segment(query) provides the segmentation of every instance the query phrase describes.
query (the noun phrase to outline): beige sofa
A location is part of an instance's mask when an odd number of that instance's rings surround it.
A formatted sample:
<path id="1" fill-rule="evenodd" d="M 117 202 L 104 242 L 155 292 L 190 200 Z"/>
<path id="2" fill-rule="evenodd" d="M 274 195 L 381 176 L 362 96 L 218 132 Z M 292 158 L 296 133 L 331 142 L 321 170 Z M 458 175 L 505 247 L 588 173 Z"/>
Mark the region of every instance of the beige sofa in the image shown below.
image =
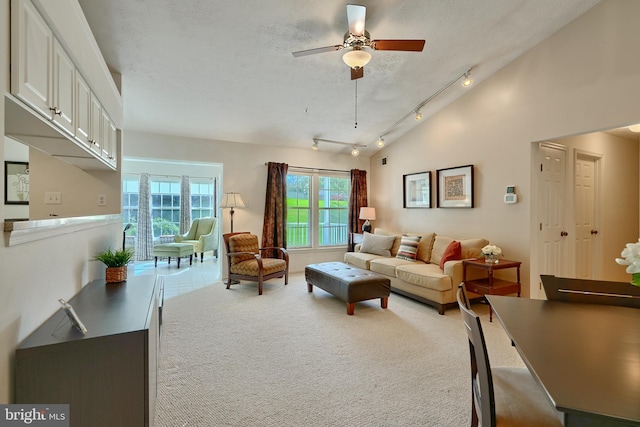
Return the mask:
<path id="1" fill-rule="evenodd" d="M 420 233 L 404 233 L 404 236 L 420 236 L 414 260 L 397 257 L 402 241 L 403 233 L 376 228 L 373 237 L 365 235 L 363 243 L 355 246 L 355 252 L 346 252 L 343 262 L 390 277 L 392 291 L 436 307 L 440 314 L 444 314 L 445 309 L 456 306 L 456 294 L 458 285 L 463 281 L 463 270 L 462 259 L 480 257 L 482 247 L 488 244 L 487 240 L 481 238 L 461 239 L 438 235 L 432 232 Z M 446 261 L 441 270 L 440 262 L 450 243 L 454 241 L 460 242 L 460 259 Z M 387 242 L 392 242 L 390 248 L 385 252 L 384 247 Z M 372 249 L 371 240 L 376 242 Z M 469 269 L 470 274 L 477 269 Z M 388 236 L 385 238 L 379 238 L 375 236 Z M 470 293 L 471 298 L 477 296 Z"/>

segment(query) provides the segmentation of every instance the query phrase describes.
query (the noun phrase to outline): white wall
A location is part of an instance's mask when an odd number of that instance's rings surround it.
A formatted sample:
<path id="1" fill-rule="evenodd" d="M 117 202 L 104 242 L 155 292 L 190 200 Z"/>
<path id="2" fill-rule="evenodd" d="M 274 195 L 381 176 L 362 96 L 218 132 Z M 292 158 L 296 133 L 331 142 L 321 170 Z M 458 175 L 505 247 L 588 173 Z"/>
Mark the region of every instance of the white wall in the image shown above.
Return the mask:
<path id="1" fill-rule="evenodd" d="M 532 238 L 532 213 L 536 196 L 531 193 L 531 143 L 640 122 L 640 56 L 634 54 L 640 34 L 637 18 L 640 14 L 640 2 L 629 0 L 605 0 L 585 14 L 572 22 L 488 79 L 474 86 L 463 96 L 372 158 L 371 165 L 372 204 L 377 207 L 377 225 L 400 230 L 413 231 L 429 230 L 456 237 L 483 237 L 502 247 L 507 258 L 523 261 L 523 295 L 529 295 L 529 282 L 536 282 L 530 275 L 530 262 Z M 402 174 L 445 168 L 467 164 L 475 164 L 475 209 L 448 209 L 402 210 Z M 628 242 L 637 240 L 637 211 L 635 224 L 615 224 L 621 229 L 614 231 Z M 520 202 L 514 205 L 503 204 L 503 197 L 507 185 L 517 185 Z M 624 245 L 623 240 L 610 244 L 620 248 L 616 254 L 607 253 L 605 261 L 611 264 Z M 389 166 L 376 168 L 375 160 L 382 155 L 389 155 Z M 624 188 L 610 188 L 606 191 L 624 191 Z"/>
<path id="2" fill-rule="evenodd" d="M 247 230 L 261 236 L 262 230 L 266 188 L 267 162 L 283 162 L 293 166 L 316 168 L 327 168 L 348 171 L 355 168 L 365 170 L 369 169 L 369 159 L 364 157 L 354 157 L 350 155 L 333 154 L 309 149 L 295 149 L 212 140 L 207 140 L 127 131 L 123 135 L 124 156 L 137 158 L 175 160 L 223 164 L 222 192 L 237 192 L 241 194 L 246 207 L 236 209 L 234 217 L 234 231 Z M 302 271 L 305 265 L 316 262 L 341 260 L 345 250 L 325 249 L 321 250 L 290 250 L 290 271 Z M 221 217 L 222 233 L 230 232 L 229 212 L 225 208 Z"/>

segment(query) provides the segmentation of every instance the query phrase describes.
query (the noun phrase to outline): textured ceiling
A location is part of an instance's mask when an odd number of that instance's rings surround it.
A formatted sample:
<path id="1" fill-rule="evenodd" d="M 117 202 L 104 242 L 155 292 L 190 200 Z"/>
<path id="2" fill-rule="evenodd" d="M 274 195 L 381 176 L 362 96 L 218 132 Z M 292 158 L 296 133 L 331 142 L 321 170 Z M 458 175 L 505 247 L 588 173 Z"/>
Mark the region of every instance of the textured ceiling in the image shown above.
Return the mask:
<path id="1" fill-rule="evenodd" d="M 363 78 L 357 81 L 357 129 L 355 125 L 356 103 L 356 86 L 342 60 L 343 50 L 295 58 L 291 52 L 339 44 L 347 30 L 346 2 L 333 0 L 79 0 L 109 67 L 122 75 L 124 106 L 124 129 L 211 139 L 292 147 L 309 147 L 314 137 L 368 145 L 362 152 L 371 156 L 378 136 L 449 82 L 473 66 L 473 77 L 476 84 L 596 4 L 598 0 L 383 0 L 359 2 L 367 7 L 366 28 L 374 39 L 426 39 L 423 53 L 374 51 Z M 470 90 L 455 84 L 436 98 L 423 111 L 427 116 Z M 385 140 L 389 143 L 416 124 L 414 119 L 403 121 Z M 349 147 L 322 145 L 321 149 L 349 152 Z"/>

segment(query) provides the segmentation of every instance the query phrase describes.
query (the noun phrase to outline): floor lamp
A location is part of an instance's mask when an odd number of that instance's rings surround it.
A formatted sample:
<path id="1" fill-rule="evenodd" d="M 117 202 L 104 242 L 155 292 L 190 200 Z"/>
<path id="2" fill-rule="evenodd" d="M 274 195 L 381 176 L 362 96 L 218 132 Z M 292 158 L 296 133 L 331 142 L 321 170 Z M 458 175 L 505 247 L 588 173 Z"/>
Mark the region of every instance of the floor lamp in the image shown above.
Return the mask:
<path id="1" fill-rule="evenodd" d="M 230 208 L 230 216 L 231 232 L 233 233 L 234 208 L 238 207 L 242 208 L 246 207 L 239 193 L 228 192 L 224 194 L 224 197 L 221 206 L 223 208 Z"/>

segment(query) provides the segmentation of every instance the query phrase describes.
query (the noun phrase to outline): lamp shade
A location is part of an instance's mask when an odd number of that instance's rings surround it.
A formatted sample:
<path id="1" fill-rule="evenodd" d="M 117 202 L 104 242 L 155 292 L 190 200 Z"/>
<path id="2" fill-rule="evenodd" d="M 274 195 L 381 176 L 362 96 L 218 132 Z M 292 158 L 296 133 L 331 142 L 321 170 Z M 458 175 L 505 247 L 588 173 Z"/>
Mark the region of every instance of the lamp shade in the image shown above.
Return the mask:
<path id="1" fill-rule="evenodd" d="M 355 49 L 348 52 L 343 55 L 343 61 L 351 68 L 356 69 L 364 67 L 371 59 L 371 55 L 367 52 L 362 50 L 357 50 Z"/>
<path id="2" fill-rule="evenodd" d="M 239 207 L 243 208 L 245 205 L 242 199 L 240 194 L 238 193 L 229 192 L 224 194 L 224 197 L 221 206 L 223 208 L 234 208 Z"/>
<path id="3" fill-rule="evenodd" d="M 375 220 L 376 218 L 375 208 L 371 207 L 361 207 L 360 210 L 359 219 L 366 220 Z"/>

